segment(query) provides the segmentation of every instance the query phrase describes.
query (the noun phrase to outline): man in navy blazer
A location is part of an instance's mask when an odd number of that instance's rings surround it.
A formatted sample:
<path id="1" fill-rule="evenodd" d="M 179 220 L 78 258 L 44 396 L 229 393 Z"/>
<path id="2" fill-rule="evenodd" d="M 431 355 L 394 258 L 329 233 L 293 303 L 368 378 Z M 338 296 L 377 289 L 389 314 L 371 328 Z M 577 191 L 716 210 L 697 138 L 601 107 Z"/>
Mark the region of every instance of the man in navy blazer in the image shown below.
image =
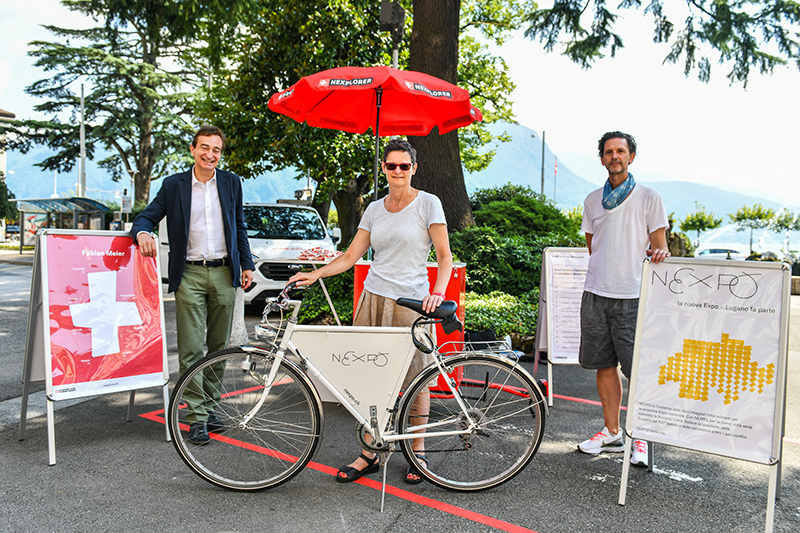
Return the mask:
<path id="1" fill-rule="evenodd" d="M 228 347 L 237 287 L 247 288 L 252 283 L 254 267 L 244 221 L 241 180 L 236 174 L 216 169 L 224 148 L 225 138 L 221 130 L 213 126 L 203 126 L 196 133 L 190 147 L 195 164 L 190 170 L 167 177 L 154 200 L 134 220 L 131 232 L 144 257 L 156 257 L 157 247 L 151 232 L 166 215 L 169 238 L 169 292 L 175 292 L 179 368 L 181 375 L 204 355 L 204 342 L 210 353 Z M 210 441 L 208 433 L 224 431 L 226 422 L 219 419 L 214 410 L 219 397 L 218 389 L 224 368 L 211 370 L 186 393 L 194 395 L 187 418 L 191 422 L 189 440 L 197 445 Z"/>

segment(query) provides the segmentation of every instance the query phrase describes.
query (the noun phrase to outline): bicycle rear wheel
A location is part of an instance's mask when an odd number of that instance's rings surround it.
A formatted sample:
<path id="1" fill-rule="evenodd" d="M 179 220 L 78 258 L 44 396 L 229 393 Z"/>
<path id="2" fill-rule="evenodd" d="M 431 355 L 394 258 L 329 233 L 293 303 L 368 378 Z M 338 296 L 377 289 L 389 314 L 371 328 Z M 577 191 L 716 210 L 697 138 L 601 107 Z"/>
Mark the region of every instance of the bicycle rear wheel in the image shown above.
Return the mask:
<path id="1" fill-rule="evenodd" d="M 264 381 L 269 375 L 274 359 L 270 355 L 245 352 L 238 347 L 210 354 L 190 368 L 178 381 L 172 394 L 167 418 L 174 445 L 183 461 L 198 475 L 213 484 L 225 488 L 243 491 L 261 490 L 277 486 L 289 480 L 304 468 L 315 452 L 322 435 L 322 419 L 318 395 L 303 373 L 290 361 L 282 361 L 270 391 L 258 409 L 254 412 L 264 393 Z M 202 444 L 189 442 L 189 428 L 193 422 L 208 420 L 210 415 L 213 422 L 208 424 L 210 440 Z M 249 422 L 244 420 L 247 415 L 253 415 Z"/>
<path id="2" fill-rule="evenodd" d="M 401 448 L 408 462 L 419 470 L 422 476 L 437 486 L 458 491 L 476 491 L 495 487 L 513 478 L 530 462 L 538 449 L 544 432 L 545 414 L 544 401 L 532 378 L 517 366 L 502 358 L 480 354 L 463 354 L 449 357 L 445 362 L 449 375 L 453 377 L 456 391 L 467 406 L 468 415 L 479 424 L 470 434 L 435 436 L 435 432 L 456 431 L 469 427 L 469 422 L 452 393 L 439 379 L 441 375 L 436 367 L 428 369 L 408 388 L 399 411 L 398 433 L 411 433 L 414 427 L 423 424 L 438 424 L 428 429 L 424 442 L 424 456 L 427 462 L 416 456 L 412 448 L 412 440 L 401 440 Z M 413 404 L 419 400 L 423 405 L 426 392 L 430 397 L 429 411 L 414 409 Z"/>

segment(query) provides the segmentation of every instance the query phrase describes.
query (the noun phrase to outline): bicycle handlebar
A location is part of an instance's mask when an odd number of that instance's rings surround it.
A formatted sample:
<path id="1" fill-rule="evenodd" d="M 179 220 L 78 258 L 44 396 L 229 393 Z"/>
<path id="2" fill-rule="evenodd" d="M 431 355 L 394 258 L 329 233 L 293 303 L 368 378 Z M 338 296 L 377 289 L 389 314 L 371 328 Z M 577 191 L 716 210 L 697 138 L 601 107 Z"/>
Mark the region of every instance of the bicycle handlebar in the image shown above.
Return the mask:
<path id="1" fill-rule="evenodd" d="M 289 299 L 289 293 L 296 288 L 297 282 L 291 282 L 285 286 L 283 290 L 278 294 L 278 300 L 281 302 Z"/>

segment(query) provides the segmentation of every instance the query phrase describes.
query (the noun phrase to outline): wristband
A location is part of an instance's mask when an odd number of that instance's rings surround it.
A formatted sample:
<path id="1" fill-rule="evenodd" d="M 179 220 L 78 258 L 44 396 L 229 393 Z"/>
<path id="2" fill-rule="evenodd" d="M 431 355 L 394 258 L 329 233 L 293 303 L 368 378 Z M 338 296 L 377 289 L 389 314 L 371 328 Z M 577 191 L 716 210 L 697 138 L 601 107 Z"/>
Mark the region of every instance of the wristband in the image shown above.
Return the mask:
<path id="1" fill-rule="evenodd" d="M 439 296 L 443 298 L 441 299 L 445 299 L 445 295 L 441 293 L 435 292 L 431 293 L 432 296 Z"/>

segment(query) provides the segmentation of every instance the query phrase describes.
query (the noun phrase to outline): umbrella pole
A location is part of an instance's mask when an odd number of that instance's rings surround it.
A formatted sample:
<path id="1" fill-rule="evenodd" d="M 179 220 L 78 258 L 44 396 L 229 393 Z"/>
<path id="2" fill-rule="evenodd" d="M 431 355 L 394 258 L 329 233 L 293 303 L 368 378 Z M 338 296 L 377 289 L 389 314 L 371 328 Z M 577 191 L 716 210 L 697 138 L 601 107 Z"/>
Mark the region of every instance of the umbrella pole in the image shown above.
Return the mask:
<path id="1" fill-rule="evenodd" d="M 378 201 L 378 187 L 379 165 L 379 152 L 380 148 L 379 143 L 379 127 L 382 92 L 382 88 L 378 87 L 376 90 L 376 109 L 375 142 L 374 171 L 373 185 L 374 189 L 373 200 Z"/>

